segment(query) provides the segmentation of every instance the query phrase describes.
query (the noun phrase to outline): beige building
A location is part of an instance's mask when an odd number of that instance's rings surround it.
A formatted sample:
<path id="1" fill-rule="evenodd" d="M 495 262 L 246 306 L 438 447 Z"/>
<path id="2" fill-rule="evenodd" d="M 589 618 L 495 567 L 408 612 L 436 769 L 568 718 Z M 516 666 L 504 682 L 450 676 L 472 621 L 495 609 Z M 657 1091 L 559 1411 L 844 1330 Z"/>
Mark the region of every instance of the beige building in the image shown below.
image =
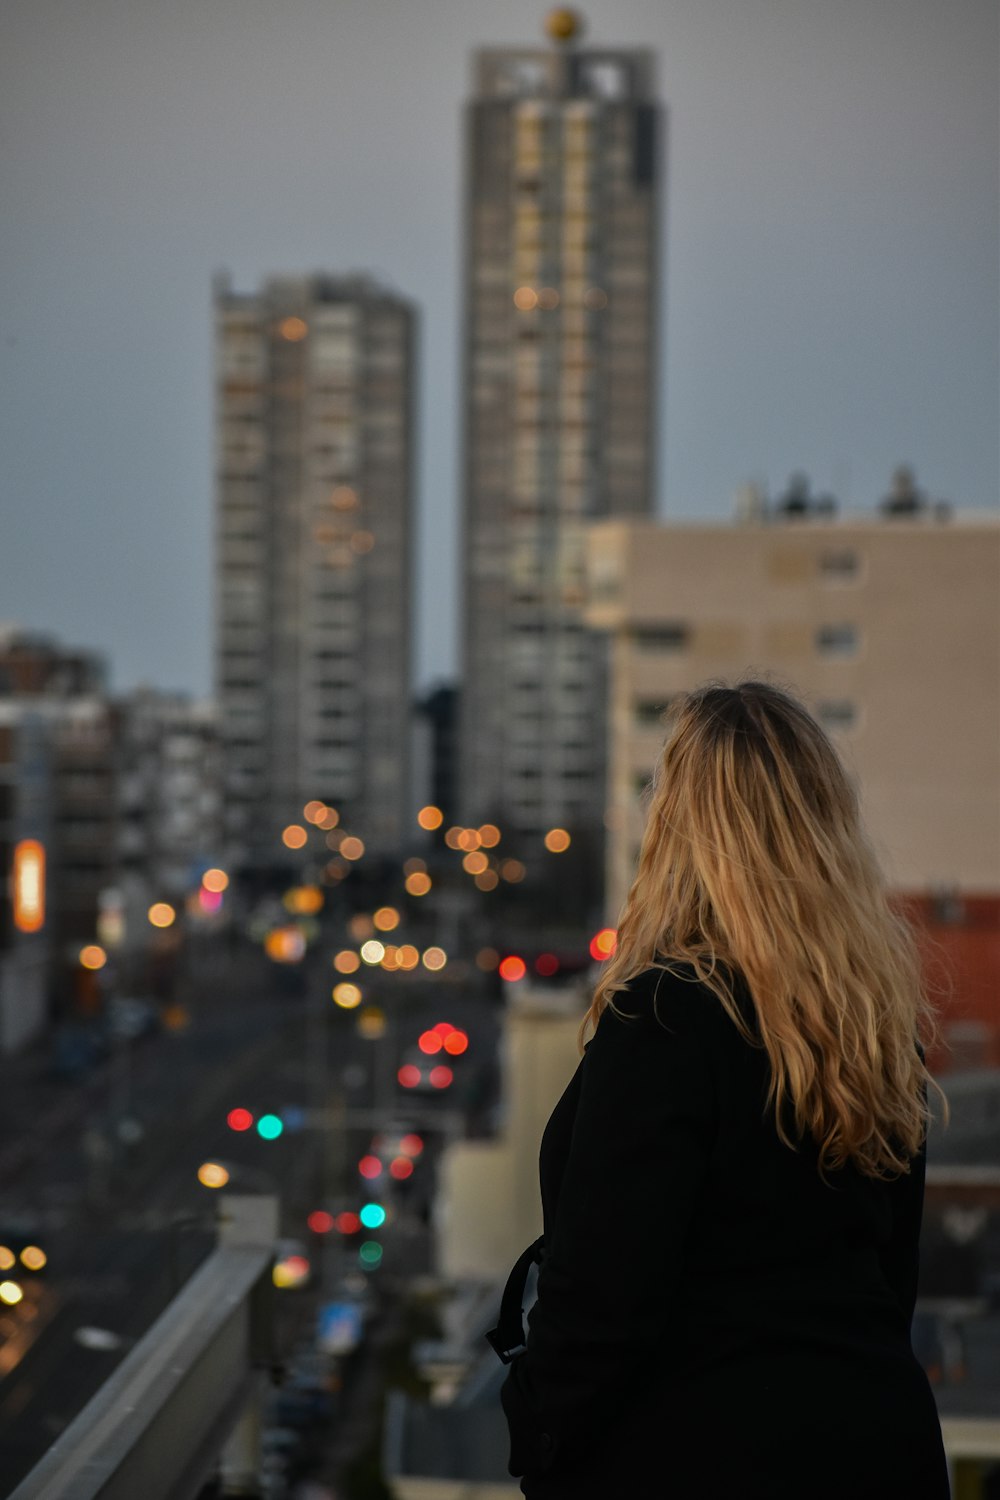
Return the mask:
<path id="1" fill-rule="evenodd" d="M 495 1140 L 455 1140 L 441 1155 L 436 1203 L 436 1273 L 446 1298 L 440 1309 L 442 1338 L 416 1348 L 417 1366 L 431 1385 L 430 1400 L 418 1400 L 400 1390 L 390 1391 L 383 1437 L 383 1468 L 398 1500 L 506 1500 L 521 1493 L 518 1481 L 507 1476 L 508 1431 L 498 1392 L 507 1371 L 486 1343 L 484 1333 L 496 1322 L 502 1287 L 515 1260 L 542 1231 L 538 1173 L 539 1142 L 548 1117 L 580 1061 L 576 1031 L 587 1004 L 586 986 L 578 982 L 561 989 L 534 990 L 525 980 L 508 986 L 503 1022 L 503 1115 Z"/>
<path id="2" fill-rule="evenodd" d="M 503 1023 L 502 1059 L 504 1116 L 495 1139 L 465 1140 L 451 1144 L 442 1156 L 437 1214 L 437 1271 L 451 1281 L 467 1277 L 502 1282 L 522 1250 L 542 1232 L 538 1171 L 539 1144 L 547 1119 L 578 1065 L 577 1029 L 590 1000 L 584 985 L 574 984 L 562 989 L 532 990 L 524 980 L 511 986 Z"/>
<path id="3" fill-rule="evenodd" d="M 609 725 L 607 916 L 614 923 L 630 884 L 643 826 L 642 797 L 663 739 L 662 712 L 672 695 L 716 678 L 763 675 L 797 692 L 828 729 L 859 785 L 867 825 L 895 890 L 918 893 L 946 889 L 973 894 L 1000 890 L 1000 518 L 938 508 L 877 516 L 759 515 L 731 524 L 671 524 L 613 521 L 593 526 L 588 541 L 588 622 L 610 633 L 612 656 Z"/>

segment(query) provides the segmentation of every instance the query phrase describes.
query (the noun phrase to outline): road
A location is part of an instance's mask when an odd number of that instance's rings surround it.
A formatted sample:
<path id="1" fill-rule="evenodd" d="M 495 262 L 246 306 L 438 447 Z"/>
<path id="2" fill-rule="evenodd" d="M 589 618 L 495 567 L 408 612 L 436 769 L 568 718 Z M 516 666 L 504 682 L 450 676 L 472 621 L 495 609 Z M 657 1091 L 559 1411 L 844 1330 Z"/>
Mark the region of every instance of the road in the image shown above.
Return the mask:
<path id="1" fill-rule="evenodd" d="M 373 975 L 372 994 L 387 1014 L 387 1035 L 376 1041 L 359 1035 L 356 1016 L 332 1006 L 329 971 L 318 956 L 295 985 L 251 949 L 230 952 L 207 950 L 182 999 L 191 1021 L 185 1030 L 142 1039 L 79 1085 L 59 1085 L 46 1078 L 40 1058 L 6 1060 L 0 1068 L 0 1244 L 5 1224 L 26 1227 L 50 1257 L 47 1268 L 29 1287 L 23 1303 L 0 1314 L 0 1494 L 6 1494 L 31 1467 L 150 1324 L 214 1243 L 214 1195 L 197 1181 L 197 1167 L 205 1160 L 224 1161 L 237 1191 L 281 1190 L 283 1235 L 301 1240 L 329 1275 L 357 1260 L 345 1244 L 334 1255 L 305 1225 L 313 1208 L 359 1206 L 363 1187 L 356 1167 L 382 1114 L 431 1126 L 427 1157 L 386 1239 L 385 1272 L 405 1276 L 427 1268 L 434 1157 L 443 1132 L 432 1128 L 453 1101 L 443 1096 L 416 1103 L 394 1084 L 398 1060 L 426 1027 L 444 1018 L 470 1031 L 470 1058 L 456 1069 L 456 1090 L 476 1082 L 478 1063 L 495 1052 L 495 1020 L 490 1005 L 471 997 L 464 983 L 417 975 Z M 225 1117 L 236 1106 L 285 1118 L 286 1128 L 274 1142 L 228 1129 Z M 100 1328 L 115 1347 L 84 1347 L 77 1338 L 80 1328 Z M 346 1121 L 341 1129 L 293 1128 L 301 1118 Z M 290 1331 L 309 1319 L 300 1303 L 281 1320 Z M 123 1113 L 132 1124 L 130 1143 L 118 1139 L 115 1120 Z"/>

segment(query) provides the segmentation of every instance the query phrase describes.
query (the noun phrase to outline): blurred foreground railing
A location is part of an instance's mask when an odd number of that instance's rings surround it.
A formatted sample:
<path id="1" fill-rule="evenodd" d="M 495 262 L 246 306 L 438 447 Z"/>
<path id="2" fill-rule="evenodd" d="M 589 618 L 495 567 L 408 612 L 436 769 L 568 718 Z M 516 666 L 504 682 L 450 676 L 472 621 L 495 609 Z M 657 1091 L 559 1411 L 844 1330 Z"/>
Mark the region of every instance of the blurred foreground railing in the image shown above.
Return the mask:
<path id="1" fill-rule="evenodd" d="M 992 1480 L 988 1477 L 1000 1461 L 1000 1414 L 987 1417 L 975 1417 L 943 1416 L 941 1420 L 942 1432 L 950 1469 L 952 1500 L 987 1500 L 988 1496 L 996 1493 Z"/>
<path id="2" fill-rule="evenodd" d="M 220 1202 L 219 1244 L 78 1416 L 9 1498 L 15 1500 L 193 1500 L 215 1472 L 220 1474 L 223 1494 L 256 1494 L 261 1408 L 272 1358 L 271 1329 L 272 1264 L 277 1233 L 277 1199 L 231 1196 Z"/>

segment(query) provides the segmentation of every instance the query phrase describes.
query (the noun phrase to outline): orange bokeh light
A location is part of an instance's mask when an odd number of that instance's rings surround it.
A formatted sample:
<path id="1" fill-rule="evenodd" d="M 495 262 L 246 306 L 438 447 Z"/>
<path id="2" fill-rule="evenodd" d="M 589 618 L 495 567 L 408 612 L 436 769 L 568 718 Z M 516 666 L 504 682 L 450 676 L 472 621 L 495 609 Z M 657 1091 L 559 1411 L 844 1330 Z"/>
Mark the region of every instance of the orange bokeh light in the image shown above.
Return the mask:
<path id="1" fill-rule="evenodd" d="M 13 913 L 15 926 L 23 933 L 34 933 L 40 931 L 44 925 L 45 915 L 45 850 L 40 841 L 32 839 L 23 839 L 14 846 L 12 872 Z"/>
<path id="2" fill-rule="evenodd" d="M 596 933 L 589 946 L 591 955 L 596 961 L 603 961 L 614 953 L 617 942 L 617 931 L 612 928 L 605 928 Z"/>

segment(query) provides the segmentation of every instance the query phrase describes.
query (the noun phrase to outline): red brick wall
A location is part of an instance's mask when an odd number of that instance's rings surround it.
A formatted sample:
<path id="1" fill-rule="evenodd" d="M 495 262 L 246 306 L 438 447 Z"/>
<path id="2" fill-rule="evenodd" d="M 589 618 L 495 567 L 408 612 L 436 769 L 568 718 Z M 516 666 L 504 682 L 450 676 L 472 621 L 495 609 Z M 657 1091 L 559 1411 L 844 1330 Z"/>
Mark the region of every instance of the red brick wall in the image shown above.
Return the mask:
<path id="1" fill-rule="evenodd" d="M 936 1001 L 942 1032 L 942 1044 L 927 1058 L 932 1071 L 943 1073 L 959 1067 L 1000 1067 L 1000 895 L 956 895 L 950 912 L 947 903 L 926 894 L 901 893 L 896 900 L 916 930 L 927 976 Z"/>

